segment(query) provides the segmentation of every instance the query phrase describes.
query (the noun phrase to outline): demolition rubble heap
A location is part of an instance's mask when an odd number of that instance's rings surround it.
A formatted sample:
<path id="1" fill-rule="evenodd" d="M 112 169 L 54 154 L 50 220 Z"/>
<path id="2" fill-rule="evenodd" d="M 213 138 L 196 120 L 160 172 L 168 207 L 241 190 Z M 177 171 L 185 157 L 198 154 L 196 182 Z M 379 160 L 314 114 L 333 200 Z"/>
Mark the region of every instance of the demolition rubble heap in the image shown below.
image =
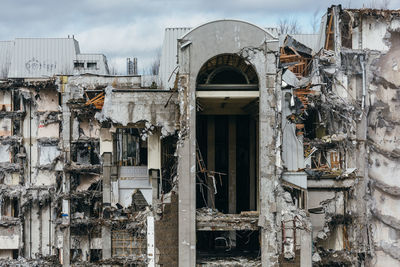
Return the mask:
<path id="1" fill-rule="evenodd" d="M 214 21 L 195 28 L 166 28 L 159 76 L 109 76 L 105 56 L 81 53 L 74 38 L 40 40 L 30 39 L 0 43 L 0 266 L 348 266 L 400 266 L 400 187 L 396 180 L 399 175 L 399 150 L 400 120 L 397 112 L 400 106 L 400 10 L 345 9 L 333 5 L 322 18 L 320 33 L 308 35 L 280 35 L 273 29 L 263 29 L 246 22 L 231 20 Z M 53 42 L 64 42 L 68 53 L 57 51 L 67 57 L 52 61 L 43 59 L 43 53 Z M 36 47 L 35 55 L 22 53 L 24 45 Z"/>

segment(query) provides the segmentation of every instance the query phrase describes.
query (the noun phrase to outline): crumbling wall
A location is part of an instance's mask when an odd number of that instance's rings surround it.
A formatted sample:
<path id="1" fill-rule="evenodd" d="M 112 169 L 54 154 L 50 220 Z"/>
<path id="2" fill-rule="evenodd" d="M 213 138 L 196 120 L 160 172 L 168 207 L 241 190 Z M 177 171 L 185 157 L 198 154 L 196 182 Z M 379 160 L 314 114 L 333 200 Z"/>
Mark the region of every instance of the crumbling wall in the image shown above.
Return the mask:
<path id="1" fill-rule="evenodd" d="M 400 64 L 400 50 L 399 46 L 400 42 L 399 26 L 397 23 L 397 28 L 393 28 L 394 20 L 390 22 L 386 22 L 385 27 L 386 31 L 385 38 L 387 45 L 391 48 L 385 53 L 374 53 L 371 57 L 372 64 L 369 69 L 369 80 L 370 84 L 369 89 L 369 99 L 371 106 L 368 118 L 368 145 L 369 149 L 368 160 L 369 164 L 368 173 L 370 194 L 371 200 L 369 208 L 373 218 L 373 226 L 372 230 L 374 246 L 376 254 L 372 263 L 374 266 L 393 265 L 398 265 L 400 260 L 399 248 L 400 218 L 400 212 L 397 208 L 400 203 L 399 195 L 400 189 L 396 178 L 400 174 L 399 164 L 400 150 L 399 152 L 400 142 L 398 138 L 400 131 L 400 119 L 398 112 L 400 105 L 400 96 L 399 92 L 400 84 L 400 78 L 397 65 Z"/>
<path id="2" fill-rule="evenodd" d="M 178 266 L 178 202 L 178 197 L 175 192 L 171 192 L 169 200 L 164 200 L 165 204 L 160 205 L 160 219 L 155 221 L 155 232 L 156 240 L 155 244 L 156 250 L 156 264 L 159 264 L 161 266 Z"/>

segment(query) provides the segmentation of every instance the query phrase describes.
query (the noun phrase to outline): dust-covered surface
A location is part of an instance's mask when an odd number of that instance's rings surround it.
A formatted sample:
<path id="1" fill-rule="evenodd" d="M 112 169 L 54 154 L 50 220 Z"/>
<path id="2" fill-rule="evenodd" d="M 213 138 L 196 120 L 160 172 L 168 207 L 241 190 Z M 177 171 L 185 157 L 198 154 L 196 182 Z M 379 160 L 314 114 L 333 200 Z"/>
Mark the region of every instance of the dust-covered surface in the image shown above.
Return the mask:
<path id="1" fill-rule="evenodd" d="M 233 214 L 225 214 L 212 208 L 193 209 L 196 226 L 190 226 L 195 232 L 246 231 L 259 232 L 259 255 L 253 258 L 240 255 L 198 257 L 197 266 L 262 266 L 262 262 L 285 266 L 396 266 L 400 264 L 399 245 L 400 215 L 398 211 L 400 191 L 398 183 L 400 151 L 399 108 L 400 20 L 399 11 L 363 9 L 345 9 L 333 5 L 324 16 L 316 52 L 291 36 L 286 36 L 280 48 L 270 41 L 261 47 L 246 47 L 235 53 L 256 68 L 260 85 L 265 89 L 258 99 L 259 141 L 260 157 L 257 210 Z M 145 86 L 140 75 L 124 76 L 79 75 L 39 79 L 14 79 L 0 82 L 0 266 L 79 266 L 130 265 L 141 266 L 179 262 L 180 248 L 190 243 L 178 244 L 183 226 L 178 218 L 185 212 L 177 208 L 182 205 L 179 190 L 180 183 L 196 172 L 196 163 L 187 160 L 197 152 L 184 150 L 196 143 L 194 112 L 198 109 L 191 75 L 178 72 L 173 90 L 158 90 L 156 84 Z M 237 45 L 245 40 L 234 39 Z M 179 173 L 183 169 L 189 173 Z"/>

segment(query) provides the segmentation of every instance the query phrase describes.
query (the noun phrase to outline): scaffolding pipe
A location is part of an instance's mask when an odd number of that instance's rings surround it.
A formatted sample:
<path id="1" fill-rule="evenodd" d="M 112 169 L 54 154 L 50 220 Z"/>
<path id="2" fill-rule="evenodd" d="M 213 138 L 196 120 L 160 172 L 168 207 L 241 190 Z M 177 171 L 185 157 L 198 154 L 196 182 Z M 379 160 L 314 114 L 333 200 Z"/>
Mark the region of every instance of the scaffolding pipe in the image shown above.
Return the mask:
<path id="1" fill-rule="evenodd" d="M 364 57 L 360 57 L 360 63 L 362 70 L 362 103 L 361 105 L 363 111 L 365 107 L 366 86 L 366 79 L 365 66 Z"/>

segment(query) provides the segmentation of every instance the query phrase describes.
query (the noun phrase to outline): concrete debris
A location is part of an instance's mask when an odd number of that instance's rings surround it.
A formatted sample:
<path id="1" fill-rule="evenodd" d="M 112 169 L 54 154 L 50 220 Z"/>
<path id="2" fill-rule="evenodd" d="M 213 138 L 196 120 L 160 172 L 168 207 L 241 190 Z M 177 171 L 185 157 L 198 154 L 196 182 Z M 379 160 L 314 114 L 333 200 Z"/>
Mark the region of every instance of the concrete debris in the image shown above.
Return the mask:
<path id="1" fill-rule="evenodd" d="M 243 257 L 235 257 L 231 258 L 227 257 L 228 258 L 221 258 L 223 259 L 215 258 L 209 258 L 206 260 L 199 260 L 198 264 L 202 266 L 209 267 L 218 266 L 231 267 L 244 266 L 257 267 L 262 266 L 261 261 L 260 259 L 254 259 Z"/>
<path id="2" fill-rule="evenodd" d="M 398 209 L 400 198 L 399 175 L 400 143 L 399 100 L 400 12 L 393 10 L 361 9 L 344 9 L 340 6 L 331 6 L 323 17 L 319 33 L 311 35 L 285 35 L 236 20 L 221 20 L 208 23 L 194 29 L 167 29 L 159 75 L 109 75 L 97 68 L 107 66 L 104 55 L 92 61 L 81 54 L 68 62 L 76 75 L 55 75 L 51 77 L 2 77 L 0 83 L 0 266 L 9 266 L 354 266 L 400 266 L 399 244 L 400 216 Z M 33 48 L 24 67 L 47 66 Z M 168 86 L 161 83 L 167 76 L 172 80 Z M 81 74 L 92 68 L 96 73 Z"/>
<path id="3" fill-rule="evenodd" d="M 59 262 L 56 256 L 47 256 L 45 257 L 43 256 L 39 259 L 30 259 L 30 260 L 20 257 L 22 258 L 14 259 L 0 259 L 0 265 L 6 267 L 11 267 L 15 266 L 24 267 L 53 267 L 62 266 Z"/>

